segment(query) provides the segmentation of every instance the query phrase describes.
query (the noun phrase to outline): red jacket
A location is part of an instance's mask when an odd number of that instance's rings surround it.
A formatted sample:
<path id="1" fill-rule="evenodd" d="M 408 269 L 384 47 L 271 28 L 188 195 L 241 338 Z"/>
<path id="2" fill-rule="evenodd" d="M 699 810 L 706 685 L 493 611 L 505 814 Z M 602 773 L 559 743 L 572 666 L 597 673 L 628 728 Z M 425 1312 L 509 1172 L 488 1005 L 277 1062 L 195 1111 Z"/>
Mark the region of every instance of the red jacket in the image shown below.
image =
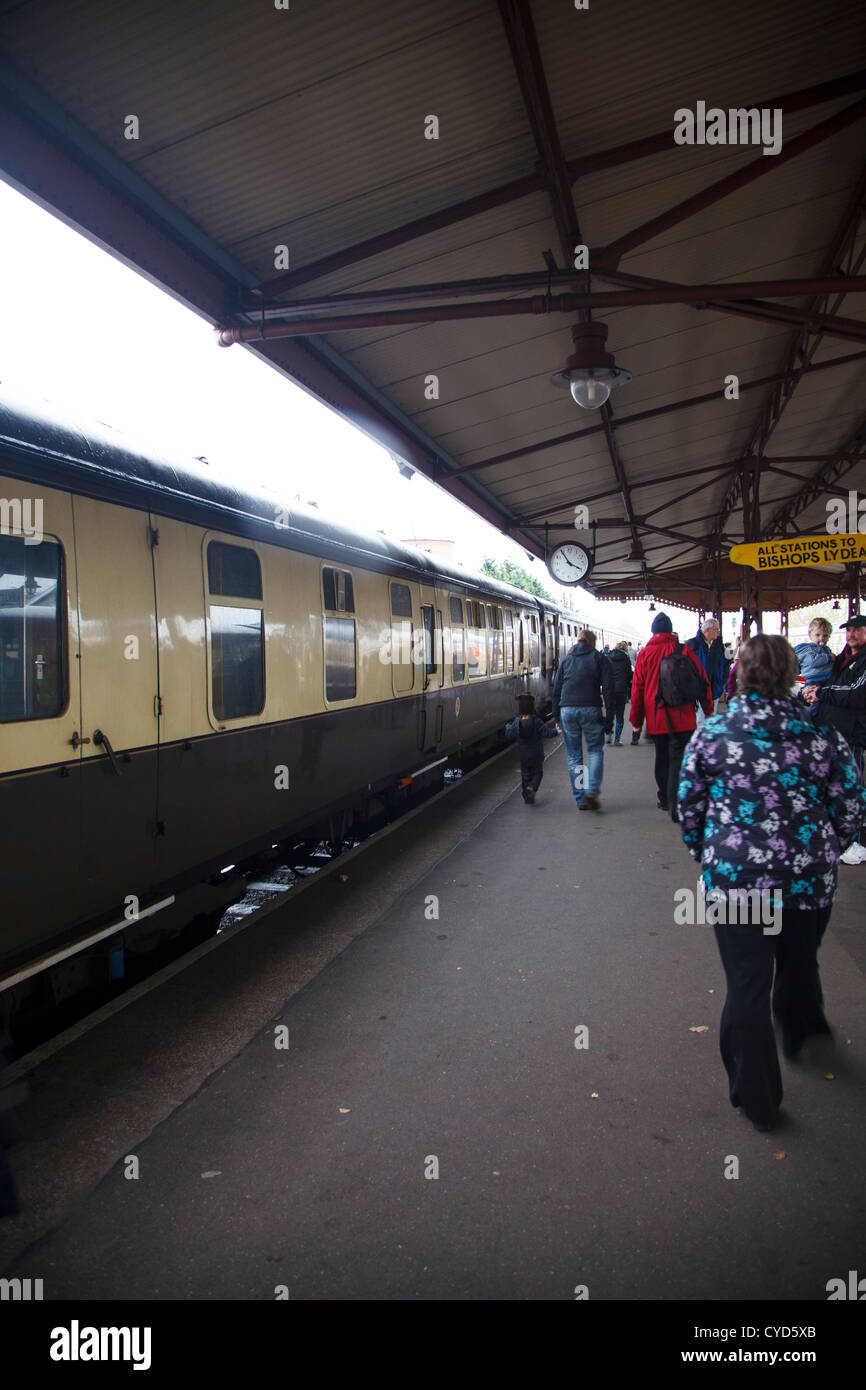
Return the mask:
<path id="1" fill-rule="evenodd" d="M 664 657 L 674 652 L 678 638 L 673 634 L 659 633 L 654 635 L 637 656 L 633 676 L 630 715 L 632 726 L 639 730 L 646 718 L 648 734 L 693 731 L 696 727 L 695 705 L 668 706 L 667 711 L 670 722 L 670 730 L 662 707 L 656 708 L 660 663 Z M 704 677 L 705 697 L 701 699 L 702 708 L 709 717 L 713 712 L 713 701 L 708 680 L 701 664 L 691 648 L 682 647 Z"/>

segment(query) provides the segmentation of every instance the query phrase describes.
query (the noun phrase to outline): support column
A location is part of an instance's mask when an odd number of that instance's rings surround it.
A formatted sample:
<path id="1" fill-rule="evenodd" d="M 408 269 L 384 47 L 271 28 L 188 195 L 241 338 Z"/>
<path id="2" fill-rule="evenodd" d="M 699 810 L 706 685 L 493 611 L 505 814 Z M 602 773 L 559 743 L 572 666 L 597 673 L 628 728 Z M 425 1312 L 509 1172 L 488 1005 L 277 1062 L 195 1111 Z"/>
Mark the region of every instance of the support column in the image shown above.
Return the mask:
<path id="1" fill-rule="evenodd" d="M 753 515 L 752 522 L 753 536 L 756 541 L 761 537 L 760 488 L 761 460 L 756 457 L 753 462 L 752 503 Z M 762 587 L 760 572 L 754 570 L 750 572 L 752 576 L 751 593 L 752 612 L 754 617 L 758 633 L 762 633 L 763 625 Z"/>
<path id="2" fill-rule="evenodd" d="M 741 491 L 744 538 L 744 543 L 748 543 L 752 540 L 751 533 L 751 473 L 748 468 L 744 468 L 741 474 Z M 750 635 L 749 567 L 743 567 L 741 578 L 742 615 L 740 637 L 741 642 L 747 640 Z"/>
<path id="3" fill-rule="evenodd" d="M 760 538 L 759 474 L 760 463 L 757 458 L 745 460 L 741 475 L 744 540 L 746 544 L 757 542 Z M 743 611 L 742 638 L 746 640 L 751 634 L 753 620 L 759 633 L 762 629 L 760 572 L 749 567 L 743 567 L 742 587 Z"/>
<path id="4" fill-rule="evenodd" d="M 712 554 L 712 610 L 721 627 L 723 616 L 723 604 L 724 600 L 721 573 L 721 552 L 718 547 Z"/>
<path id="5" fill-rule="evenodd" d="M 848 619 L 861 612 L 862 590 L 862 569 L 859 563 L 846 565 L 848 596 Z"/>

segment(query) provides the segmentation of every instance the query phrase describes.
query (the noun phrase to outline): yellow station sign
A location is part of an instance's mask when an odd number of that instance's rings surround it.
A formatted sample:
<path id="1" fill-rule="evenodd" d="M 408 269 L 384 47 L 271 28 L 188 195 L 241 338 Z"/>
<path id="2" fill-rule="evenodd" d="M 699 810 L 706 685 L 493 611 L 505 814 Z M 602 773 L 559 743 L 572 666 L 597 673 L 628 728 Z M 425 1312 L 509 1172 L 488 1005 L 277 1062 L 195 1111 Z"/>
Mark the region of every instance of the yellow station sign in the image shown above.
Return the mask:
<path id="1" fill-rule="evenodd" d="M 734 546 L 729 553 L 730 560 L 737 564 L 761 570 L 815 566 L 834 563 L 866 562 L 866 534 L 854 532 L 843 534 L 828 534 L 771 540 Z"/>

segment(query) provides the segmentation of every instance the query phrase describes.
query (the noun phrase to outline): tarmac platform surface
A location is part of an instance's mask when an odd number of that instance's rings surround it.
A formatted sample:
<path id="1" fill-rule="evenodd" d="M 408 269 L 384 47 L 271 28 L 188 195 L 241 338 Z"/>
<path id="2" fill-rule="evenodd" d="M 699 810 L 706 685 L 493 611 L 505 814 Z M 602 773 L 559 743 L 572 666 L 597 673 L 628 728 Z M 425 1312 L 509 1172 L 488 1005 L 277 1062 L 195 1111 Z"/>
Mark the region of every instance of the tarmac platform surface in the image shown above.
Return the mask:
<path id="1" fill-rule="evenodd" d="M 601 814 L 576 811 L 562 747 L 553 744 L 536 806 L 521 802 L 516 754 L 508 753 L 329 871 L 47 1060 L 31 1076 L 30 1135 L 9 1152 L 25 1210 L 0 1228 L 2 1274 L 43 1279 L 45 1299 L 274 1299 L 282 1285 L 292 1299 L 574 1299 L 580 1286 L 594 1299 L 826 1299 L 826 1281 L 866 1267 L 864 1028 L 866 1003 L 862 900 L 866 867 L 840 867 L 840 891 L 820 957 L 827 1011 L 840 1045 L 832 1076 L 784 1064 L 783 1126 L 761 1135 L 731 1107 L 717 1045 L 724 979 L 711 926 L 674 924 L 674 890 L 695 885 L 699 874 L 670 818 L 656 810 L 651 746 L 606 748 Z"/>

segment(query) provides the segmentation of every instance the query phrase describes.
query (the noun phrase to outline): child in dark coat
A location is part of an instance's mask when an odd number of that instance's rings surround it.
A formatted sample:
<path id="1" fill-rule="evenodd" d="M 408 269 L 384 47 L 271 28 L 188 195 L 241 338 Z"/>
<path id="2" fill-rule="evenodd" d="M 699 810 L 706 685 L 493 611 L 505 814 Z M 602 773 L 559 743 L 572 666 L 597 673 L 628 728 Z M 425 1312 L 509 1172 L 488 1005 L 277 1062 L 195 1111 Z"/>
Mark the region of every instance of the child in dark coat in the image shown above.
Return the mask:
<path id="1" fill-rule="evenodd" d="M 505 733 L 508 740 L 517 742 L 521 765 L 522 795 L 525 803 L 533 804 L 542 779 L 544 762 L 543 739 L 559 737 L 556 730 L 545 724 L 535 713 L 534 696 L 527 694 L 518 696 L 518 716 L 507 725 Z"/>

